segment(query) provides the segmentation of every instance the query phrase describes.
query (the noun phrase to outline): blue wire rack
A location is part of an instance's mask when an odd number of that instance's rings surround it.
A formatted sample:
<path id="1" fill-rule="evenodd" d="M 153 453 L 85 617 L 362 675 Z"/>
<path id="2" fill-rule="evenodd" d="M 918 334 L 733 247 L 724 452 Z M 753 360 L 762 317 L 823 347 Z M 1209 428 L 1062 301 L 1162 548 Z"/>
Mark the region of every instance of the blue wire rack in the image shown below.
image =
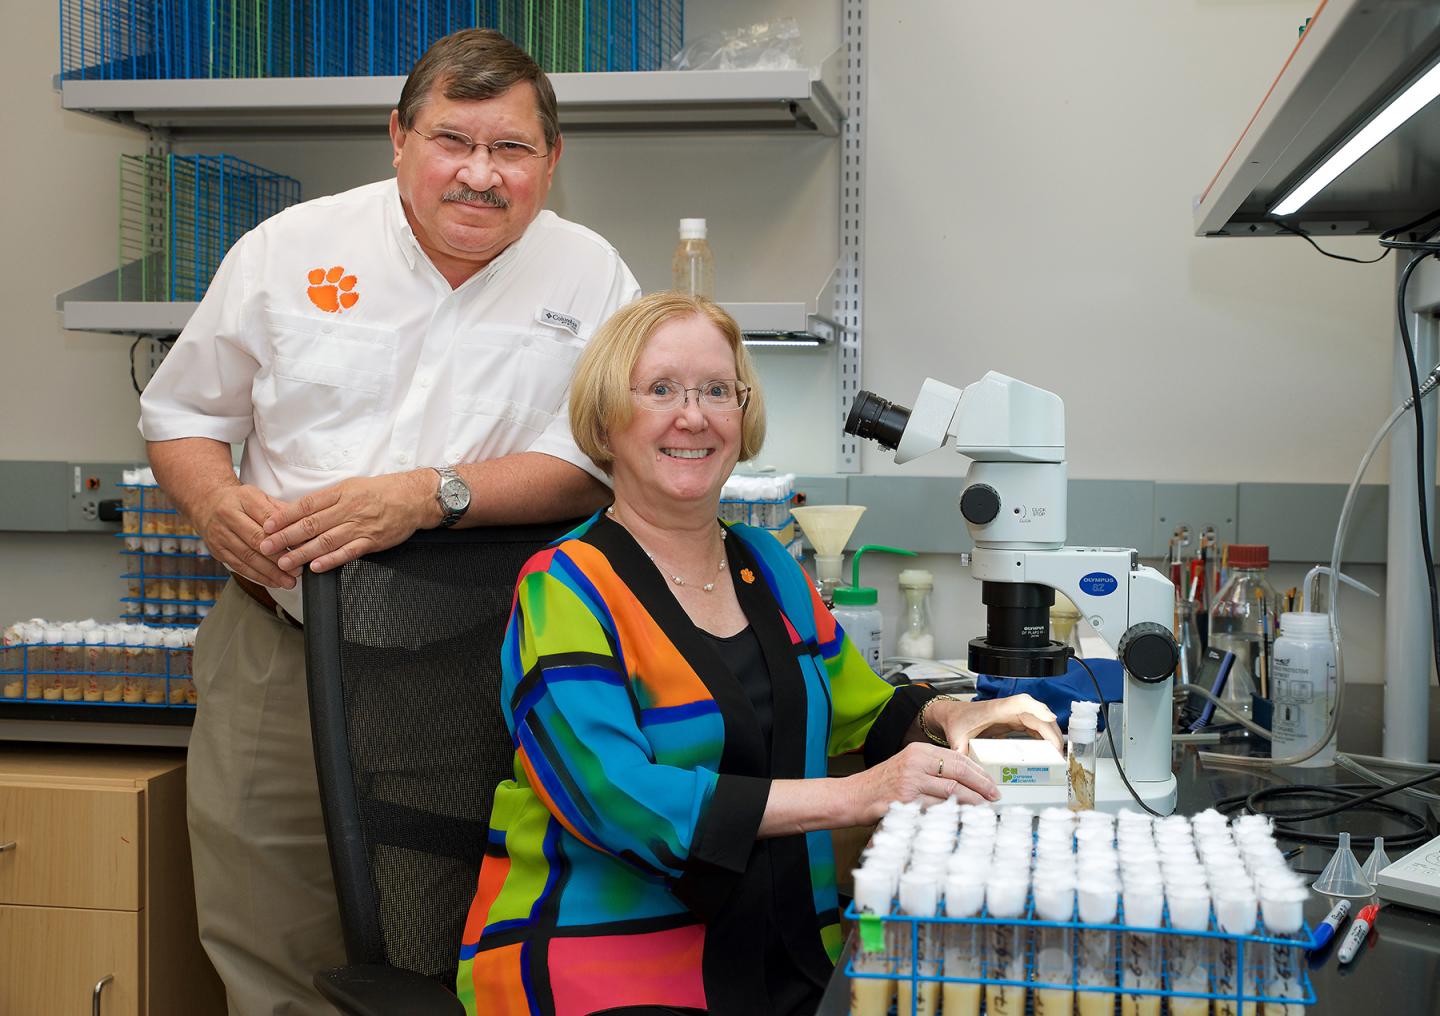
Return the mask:
<path id="1" fill-rule="evenodd" d="M 857 980 L 907 980 L 913 989 L 910 1010 L 896 1016 L 917 1016 L 920 1003 L 919 985 L 928 983 L 1008 986 L 1032 990 L 1051 989 L 1122 996 L 1235 1002 L 1237 1014 L 1248 1004 L 1311 1005 L 1317 1000 L 1303 955 L 1311 940 L 1311 930 L 1307 924 L 1298 937 L 1285 938 L 1266 934 L 1237 935 L 1219 931 L 1212 913 L 1208 931 L 1186 931 L 1170 926 L 1167 906 L 1159 928 L 1125 926 L 1122 905 L 1115 924 L 1096 925 L 1077 921 L 1061 922 L 1036 920 L 1032 896 L 1022 918 L 992 918 L 985 909 L 977 917 L 959 918 L 861 914 L 851 902 L 844 915 L 852 921 L 879 922 L 883 928 L 899 926 L 909 933 L 908 955 L 885 954 L 881 959 L 891 972 L 856 971 L 853 952 L 845 967 L 846 975 Z M 953 926 L 1008 926 L 1026 929 L 1069 929 L 1073 972 L 1069 982 L 1046 981 L 1036 974 L 1034 943 L 1027 934 L 1023 960 L 1023 976 L 1011 980 L 992 976 L 988 956 L 982 959 L 980 977 L 922 973 L 918 962 L 921 929 L 928 926 L 942 929 Z M 1218 980 L 1213 962 L 1200 962 L 1211 991 L 1182 991 L 1173 987 L 1168 953 L 1184 942 L 1188 948 L 1215 947 L 1210 943 L 1227 943 L 1234 951 L 1235 990 L 1214 991 Z M 1131 932 L 1156 935 L 1163 948 L 1159 989 L 1126 982 L 1129 972 L 1123 960 L 1124 934 Z M 1100 986 L 1081 983 L 1078 932 L 1095 931 L 1113 935 L 1114 983 Z M 1278 945 L 1293 957 L 1294 978 L 1303 994 L 1295 997 L 1265 994 L 1265 953 Z"/>
<path id="2" fill-rule="evenodd" d="M 167 708 L 195 708 L 190 662 L 191 648 L 156 646 L 137 647 L 112 643 L 28 643 L 0 648 L 0 701 L 43 702 L 49 704 Z M 127 659 L 143 661 L 152 652 L 151 663 L 159 662 L 163 665 L 145 670 L 118 670 L 95 661 L 90 654 L 99 654 L 112 663 L 130 650 L 138 650 Z"/>
<path id="3" fill-rule="evenodd" d="M 464 27 L 496 28 L 528 52 L 545 70 L 555 72 L 656 70 L 683 47 L 684 0 L 59 0 L 62 80 L 109 80 L 405 75 L 433 41 Z"/>
<path id="4" fill-rule="evenodd" d="M 120 552 L 130 565 L 121 576 L 132 592 L 119 600 L 127 607 L 122 619 L 154 626 L 193 626 L 203 620 L 203 612 L 213 606 L 220 587 L 229 580 L 229 572 L 210 556 L 199 551 L 199 536 L 189 529 L 176 509 L 156 506 L 154 496 L 160 489 L 152 485 L 119 484 L 120 489 L 133 494 L 134 503 L 122 507 L 122 532 L 114 535 L 128 544 Z M 176 595 L 188 585 L 192 596 Z M 169 543 L 177 549 L 162 550 Z"/>
<path id="5" fill-rule="evenodd" d="M 226 252 L 247 231 L 302 198 L 297 180 L 229 155 L 120 156 L 119 261 L 117 275 L 117 300 L 200 300 Z"/>

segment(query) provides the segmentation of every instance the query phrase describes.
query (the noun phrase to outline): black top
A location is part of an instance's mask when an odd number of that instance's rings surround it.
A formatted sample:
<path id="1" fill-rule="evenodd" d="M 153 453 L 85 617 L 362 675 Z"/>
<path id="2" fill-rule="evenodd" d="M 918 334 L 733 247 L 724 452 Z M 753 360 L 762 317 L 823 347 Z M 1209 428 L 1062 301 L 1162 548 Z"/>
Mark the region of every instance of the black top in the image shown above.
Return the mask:
<path id="1" fill-rule="evenodd" d="M 734 675 L 741 685 L 755 712 L 765 747 L 767 766 L 773 725 L 773 707 L 770 674 L 764 658 L 759 638 L 752 626 L 748 625 L 735 635 L 722 637 L 709 632 L 704 632 L 724 664 Z"/>

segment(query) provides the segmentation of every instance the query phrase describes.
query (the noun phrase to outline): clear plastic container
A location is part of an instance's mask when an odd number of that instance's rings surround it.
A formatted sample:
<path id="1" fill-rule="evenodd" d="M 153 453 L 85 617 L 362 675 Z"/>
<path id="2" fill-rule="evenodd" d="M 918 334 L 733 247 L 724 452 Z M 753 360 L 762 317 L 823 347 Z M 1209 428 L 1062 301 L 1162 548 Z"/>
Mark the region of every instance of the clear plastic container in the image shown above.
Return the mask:
<path id="1" fill-rule="evenodd" d="M 1280 635 L 1273 647 L 1274 676 L 1271 751 L 1272 757 L 1287 757 L 1305 752 L 1315 745 L 1325 733 L 1336 693 L 1336 658 L 1327 614 L 1288 611 L 1280 616 Z M 1333 766 L 1336 744 L 1333 736 L 1322 750 L 1300 765 L 1307 767 Z"/>
<path id="2" fill-rule="evenodd" d="M 935 659 L 935 643 L 929 608 L 929 598 L 934 582 L 933 575 L 930 571 L 922 569 L 905 569 L 900 574 L 898 580 L 905 603 L 905 612 L 903 626 L 897 641 L 897 656 L 919 659 Z"/>
<path id="3" fill-rule="evenodd" d="M 151 628 L 144 632 L 143 672 L 147 675 L 144 679 L 144 699 L 147 704 L 164 704 L 166 691 L 164 635 L 160 629 Z"/>
<path id="4" fill-rule="evenodd" d="M 122 689 L 122 701 L 128 704 L 144 702 L 145 638 L 144 629 L 139 626 L 132 626 L 124 632 L 124 673 Z"/>
<path id="5" fill-rule="evenodd" d="M 707 227 L 705 218 L 686 218 L 680 220 L 680 240 L 675 250 L 672 262 L 673 288 L 679 292 L 708 299 L 714 299 L 714 261 L 712 252 L 706 240 Z"/>
<path id="6" fill-rule="evenodd" d="M 835 589 L 835 606 L 831 612 L 855 647 L 877 673 L 881 671 L 883 652 L 883 615 L 877 604 L 877 594 L 874 588 L 842 586 Z"/>
<path id="7" fill-rule="evenodd" d="M 1269 549 L 1267 545 L 1231 544 L 1228 549 L 1228 578 L 1211 607 L 1208 646 L 1223 652 L 1233 652 L 1236 658 L 1222 694 L 1222 700 L 1248 718 L 1252 712 L 1252 692 L 1269 698 L 1269 662 L 1271 643 L 1276 634 L 1278 597 L 1268 580 Z"/>

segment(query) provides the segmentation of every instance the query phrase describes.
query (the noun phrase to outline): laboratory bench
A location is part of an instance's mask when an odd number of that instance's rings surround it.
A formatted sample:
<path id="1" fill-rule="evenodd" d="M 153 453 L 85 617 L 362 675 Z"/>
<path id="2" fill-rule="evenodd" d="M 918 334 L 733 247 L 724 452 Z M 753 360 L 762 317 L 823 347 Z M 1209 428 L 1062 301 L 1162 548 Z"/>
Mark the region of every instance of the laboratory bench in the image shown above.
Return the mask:
<path id="1" fill-rule="evenodd" d="M 1440 1011 L 1440 915 L 1386 903 L 1368 940 L 1357 958 L 1342 969 L 1336 962 L 1334 945 L 1310 957 L 1316 1003 L 1304 1011 L 1314 1015 L 1371 1013 L 1377 1016 L 1433 1016 Z M 1195 746 L 1176 746 L 1174 767 L 1178 785 L 1177 814 L 1193 815 L 1228 797 L 1286 783 L 1326 785 L 1361 782 L 1342 768 L 1248 770 L 1201 763 Z M 1353 811 L 1304 824 L 1307 832 L 1352 832 L 1352 847 L 1361 863 L 1368 856 L 1372 837 L 1406 831 L 1403 823 L 1382 814 Z M 849 981 L 843 971 L 854 938 L 850 938 L 816 1016 L 845 1016 L 849 1011 Z M 1297 870 L 1319 871 L 1332 855 L 1329 846 L 1308 846 L 1290 862 Z M 1311 927 L 1322 921 L 1335 900 L 1313 892 L 1304 912 Z M 1416 814 L 1423 814 L 1427 804 L 1405 794 L 1393 794 L 1383 800 Z M 1285 802 L 1285 807 L 1322 807 L 1321 801 Z M 1389 857 L 1396 861 L 1412 848 L 1386 850 Z M 1440 817 L 1440 808 L 1429 805 L 1431 818 Z M 1366 901 L 1357 901 L 1352 916 Z M 1297 845 L 1281 841 L 1282 849 Z M 1389 773 L 1390 778 L 1402 779 L 1406 776 Z"/>

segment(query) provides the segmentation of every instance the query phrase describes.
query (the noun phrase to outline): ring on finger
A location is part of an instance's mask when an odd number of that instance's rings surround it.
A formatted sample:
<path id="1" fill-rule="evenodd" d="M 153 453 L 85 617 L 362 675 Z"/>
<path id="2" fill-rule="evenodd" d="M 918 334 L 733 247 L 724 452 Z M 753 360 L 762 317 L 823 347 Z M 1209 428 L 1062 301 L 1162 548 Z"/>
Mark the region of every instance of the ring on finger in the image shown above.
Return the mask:
<path id="1" fill-rule="evenodd" d="M 937 770 L 937 777 L 943 777 L 945 759 L 942 755 L 939 759 Z"/>

